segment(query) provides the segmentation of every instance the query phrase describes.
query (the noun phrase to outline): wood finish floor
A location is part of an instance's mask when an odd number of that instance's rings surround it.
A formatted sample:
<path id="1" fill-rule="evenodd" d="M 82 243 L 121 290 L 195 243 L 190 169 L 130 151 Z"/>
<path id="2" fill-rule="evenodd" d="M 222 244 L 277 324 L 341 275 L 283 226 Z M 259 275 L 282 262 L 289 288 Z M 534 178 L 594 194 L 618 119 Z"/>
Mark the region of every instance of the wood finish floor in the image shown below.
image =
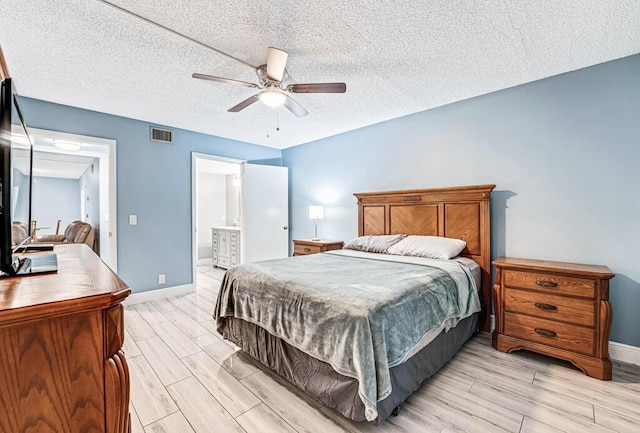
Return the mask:
<path id="1" fill-rule="evenodd" d="M 465 345 L 459 354 L 406 401 L 397 417 L 393 417 L 380 426 L 351 422 L 308 398 L 236 351 L 233 345 L 222 340 L 216 332 L 212 316 L 216 295 L 223 273 L 215 268 L 199 267 L 197 293 L 127 307 L 125 315 L 125 350 L 131 373 L 131 409 L 133 433 L 286 433 L 379 432 L 388 433 L 517 432 L 522 433 L 640 432 L 640 366 L 614 363 L 613 381 L 605 382 L 589 378 L 565 363 L 526 352 L 517 352 L 510 355 L 492 350 L 489 334 L 478 334 Z"/>

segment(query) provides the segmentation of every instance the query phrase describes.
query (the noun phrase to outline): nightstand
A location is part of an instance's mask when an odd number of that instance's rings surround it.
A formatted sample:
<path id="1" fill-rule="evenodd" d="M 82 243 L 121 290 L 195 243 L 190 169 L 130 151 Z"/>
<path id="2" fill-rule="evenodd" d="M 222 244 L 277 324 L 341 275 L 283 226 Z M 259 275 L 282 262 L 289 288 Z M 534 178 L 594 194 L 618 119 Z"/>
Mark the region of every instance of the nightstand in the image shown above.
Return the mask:
<path id="1" fill-rule="evenodd" d="M 493 333 L 493 347 L 504 352 L 525 349 L 570 361 L 589 376 L 604 380 L 610 380 L 613 374 L 608 352 L 608 345 L 612 319 L 612 310 L 609 300 L 609 280 L 615 276 L 607 266 L 601 266 L 503 257 L 495 260 L 496 280 L 493 290 L 496 328 Z"/>
<path id="2" fill-rule="evenodd" d="M 306 255 L 319 253 L 328 251 L 341 249 L 343 245 L 343 241 L 329 240 L 322 240 L 300 239 L 293 239 L 294 249 L 294 256 Z"/>

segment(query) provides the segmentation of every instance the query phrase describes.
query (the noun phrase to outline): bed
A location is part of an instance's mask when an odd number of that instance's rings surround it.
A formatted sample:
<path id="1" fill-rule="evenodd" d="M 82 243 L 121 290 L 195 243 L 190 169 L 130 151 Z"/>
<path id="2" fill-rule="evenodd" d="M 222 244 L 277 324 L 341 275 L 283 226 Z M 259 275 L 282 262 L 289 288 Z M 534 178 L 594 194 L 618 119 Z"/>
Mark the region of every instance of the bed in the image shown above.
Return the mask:
<path id="1" fill-rule="evenodd" d="M 425 380 L 439 370 L 478 329 L 488 330 L 490 296 L 490 194 L 495 185 L 473 186 L 356 194 L 358 201 L 358 236 L 411 235 L 435 236 L 465 240 L 466 245 L 456 260 L 443 260 L 403 257 L 346 250 L 313 255 L 252 263 L 232 268 L 225 274 L 214 311 L 218 331 L 249 355 L 321 403 L 356 421 L 382 422 Z M 457 301 L 454 307 L 442 302 L 445 297 Z"/>

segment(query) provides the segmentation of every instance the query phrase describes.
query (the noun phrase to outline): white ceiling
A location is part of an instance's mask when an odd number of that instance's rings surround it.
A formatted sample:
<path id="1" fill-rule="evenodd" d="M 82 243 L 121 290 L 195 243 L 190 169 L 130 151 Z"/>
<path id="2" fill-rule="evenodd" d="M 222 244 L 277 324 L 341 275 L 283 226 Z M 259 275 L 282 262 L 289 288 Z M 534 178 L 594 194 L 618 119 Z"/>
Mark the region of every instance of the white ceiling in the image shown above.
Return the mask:
<path id="1" fill-rule="evenodd" d="M 640 0 L 500 0 L 466 1 L 418 0 L 411 1 L 327 0 L 320 2 L 245 0 L 195 0 L 178 2 L 167 0 L 112 0 L 119 6 L 256 66 L 264 63 L 268 45 L 289 51 L 288 71 L 297 83 L 346 81 L 346 94 L 300 94 L 293 97 L 311 113 L 299 119 L 283 108 L 273 109 L 257 103 L 236 114 L 225 111 L 255 93 L 255 89 L 191 79 L 193 71 L 252 82 L 257 78 L 251 68 L 96 0 L 1 0 L 0 41 L 21 95 L 278 148 L 285 148 L 442 105 L 640 52 Z"/>

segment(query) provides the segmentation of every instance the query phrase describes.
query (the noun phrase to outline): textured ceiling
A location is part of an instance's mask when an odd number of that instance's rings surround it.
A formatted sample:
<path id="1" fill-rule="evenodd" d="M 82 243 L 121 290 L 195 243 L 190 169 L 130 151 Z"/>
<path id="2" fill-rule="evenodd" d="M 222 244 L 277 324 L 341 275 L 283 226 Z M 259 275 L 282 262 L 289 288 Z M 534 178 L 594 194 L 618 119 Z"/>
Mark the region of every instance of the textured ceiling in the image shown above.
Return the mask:
<path id="1" fill-rule="evenodd" d="M 289 51 L 288 72 L 297 83 L 346 81 L 346 94 L 299 94 L 292 96 L 311 113 L 299 119 L 283 108 L 272 109 L 257 103 L 236 114 L 225 110 L 256 93 L 255 89 L 191 79 L 191 73 L 196 72 L 254 82 L 257 75 L 251 68 L 96 0 L 1 0 L 0 41 L 21 95 L 279 148 L 296 145 L 401 116 L 640 52 L 640 2 L 636 0 L 564 0 L 407 1 L 329 0 L 319 2 L 244 0 L 112 0 L 116 5 L 254 65 L 264 64 L 268 45 Z"/>

